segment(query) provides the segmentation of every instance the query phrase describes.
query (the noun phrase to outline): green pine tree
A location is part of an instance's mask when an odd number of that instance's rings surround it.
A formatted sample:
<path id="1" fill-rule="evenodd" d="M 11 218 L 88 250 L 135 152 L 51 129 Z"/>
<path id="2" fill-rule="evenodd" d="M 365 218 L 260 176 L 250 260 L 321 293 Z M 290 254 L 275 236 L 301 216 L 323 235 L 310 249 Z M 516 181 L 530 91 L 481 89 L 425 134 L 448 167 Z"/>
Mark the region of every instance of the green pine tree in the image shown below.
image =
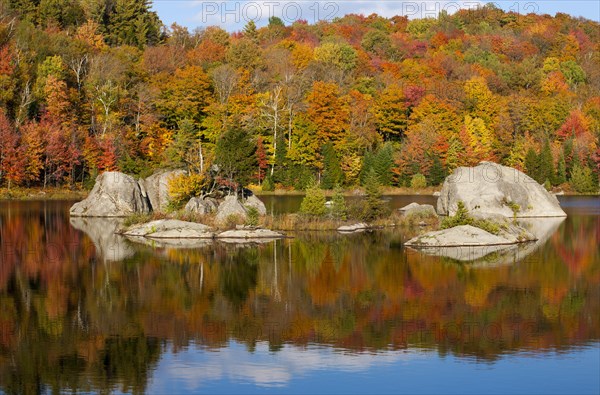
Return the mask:
<path id="1" fill-rule="evenodd" d="M 162 24 L 155 11 L 151 11 L 151 1 L 147 0 L 116 0 L 106 4 L 112 4 L 112 7 L 107 9 L 107 21 L 104 29 L 107 35 L 108 41 L 111 45 L 131 45 L 141 48 L 147 45 L 157 44 L 160 40 Z"/>
<path id="2" fill-rule="evenodd" d="M 197 153 L 199 141 L 195 125 L 191 120 L 185 119 L 178 123 L 179 128 L 175 133 L 172 141 L 165 153 L 167 160 L 166 166 L 177 168 L 186 167 L 188 171 L 193 171 L 198 172 L 200 167 L 199 161 Z"/>
<path id="3" fill-rule="evenodd" d="M 550 145 L 547 139 L 539 155 L 538 160 L 538 179 L 537 179 L 540 184 L 549 181 L 555 180 L 556 177 L 554 169 L 554 164 L 551 150 Z"/>
<path id="4" fill-rule="evenodd" d="M 287 146 L 284 136 L 280 135 L 277 140 L 277 145 L 275 153 L 275 161 L 273 175 L 273 181 L 277 183 L 285 183 L 287 176 Z"/>
<path id="5" fill-rule="evenodd" d="M 265 178 L 262 185 L 262 190 L 265 191 L 274 191 L 275 189 L 275 185 L 273 179 L 273 178 L 270 174 L 265 177 Z"/>
<path id="6" fill-rule="evenodd" d="M 566 174 L 566 165 L 563 153 L 561 153 L 558 160 L 557 167 L 556 176 L 554 181 L 554 185 L 560 185 L 566 182 L 567 179 Z"/>
<path id="7" fill-rule="evenodd" d="M 532 178 L 538 182 L 540 182 L 539 180 L 538 167 L 539 163 L 537 154 L 535 152 L 532 148 L 528 149 L 525 159 L 525 163 L 526 173 Z M 540 181 L 543 182 L 544 180 Z"/>
<path id="8" fill-rule="evenodd" d="M 324 189 L 332 189 L 336 185 L 341 183 L 344 175 L 338 158 L 334 148 L 332 144 L 328 143 L 329 144 L 324 145 L 322 153 L 323 157 L 324 168 L 322 177 L 321 182 L 321 187 Z"/>
<path id="9" fill-rule="evenodd" d="M 360 179 L 360 184 L 364 186 L 367 178 L 367 176 L 370 171 L 374 166 L 375 156 L 373 152 L 371 151 L 366 151 L 364 156 L 360 173 L 359 177 Z"/>
<path id="10" fill-rule="evenodd" d="M 433 160 L 432 166 L 430 169 L 428 178 L 431 185 L 435 186 L 439 185 L 444 182 L 444 181 L 447 176 L 446 170 L 440 160 L 438 155 L 434 155 Z"/>
<path id="11" fill-rule="evenodd" d="M 571 171 L 573 167 L 574 163 L 574 157 L 575 155 L 575 160 L 577 159 L 576 155 L 573 154 L 573 139 L 569 139 L 564 142 L 563 147 L 563 155 L 565 162 L 566 178 L 569 179 L 571 175 Z"/>
<path id="12" fill-rule="evenodd" d="M 366 203 L 365 211 L 364 215 L 364 219 L 369 220 L 375 219 L 381 216 L 384 210 L 383 202 L 381 199 L 381 186 L 379 182 L 379 178 L 375 170 L 371 169 L 367 175 L 365 181 Z"/>
<path id="13" fill-rule="evenodd" d="M 257 165 L 255 152 L 256 150 L 256 144 L 244 130 L 239 128 L 232 128 L 223 133 L 217 142 L 215 150 L 215 163 L 219 168 L 219 173 L 221 174 L 232 182 L 236 182 L 242 186 L 249 184 L 254 174 Z"/>
<path id="14" fill-rule="evenodd" d="M 391 143 L 387 143 L 378 150 L 374 156 L 373 161 L 373 167 L 378 175 L 379 181 L 382 186 L 387 186 L 391 185 L 392 181 L 392 172 L 391 170 L 394 164 L 393 157 L 393 147 Z"/>
<path id="15" fill-rule="evenodd" d="M 326 214 L 327 209 L 325 205 L 326 201 L 325 196 L 323 192 L 314 181 L 307 189 L 306 194 L 301 203 L 300 209 L 300 213 L 306 215 L 311 216 L 320 217 Z"/>
<path id="16" fill-rule="evenodd" d="M 245 26 L 243 30 L 244 37 L 248 38 L 248 39 L 257 44 L 258 44 L 258 33 L 256 25 L 254 21 L 250 20 Z"/>
<path id="17" fill-rule="evenodd" d="M 581 193 L 594 193 L 598 192 L 599 187 L 597 178 L 592 171 L 588 166 L 582 166 L 580 163 L 576 162 L 573 167 L 571 176 L 570 181 L 571 186 L 576 192 Z"/>
<path id="18" fill-rule="evenodd" d="M 334 188 L 334 193 L 332 197 L 332 201 L 331 214 L 333 218 L 343 220 L 347 220 L 347 209 L 345 199 L 342 193 L 342 188 L 338 185 Z"/>

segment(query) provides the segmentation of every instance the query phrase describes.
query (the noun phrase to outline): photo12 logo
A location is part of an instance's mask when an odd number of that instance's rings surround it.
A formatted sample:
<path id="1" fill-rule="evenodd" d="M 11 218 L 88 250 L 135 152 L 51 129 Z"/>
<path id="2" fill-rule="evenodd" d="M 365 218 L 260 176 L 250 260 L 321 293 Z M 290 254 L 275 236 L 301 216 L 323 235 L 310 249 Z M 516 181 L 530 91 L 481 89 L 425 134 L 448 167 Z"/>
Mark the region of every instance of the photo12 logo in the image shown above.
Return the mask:
<path id="1" fill-rule="evenodd" d="M 337 17 L 341 16 L 339 3 L 330 1 L 322 2 L 287 1 L 226 1 L 222 2 L 202 2 L 201 21 L 205 24 L 219 24 L 234 25 L 247 23 L 252 21 L 259 25 L 264 25 L 274 17 L 278 18 L 287 25 L 292 24 L 298 21 L 306 21 L 309 23 L 315 23 L 319 21 L 330 21 Z"/>
<path id="2" fill-rule="evenodd" d="M 452 14 L 460 10 L 479 10 L 487 8 L 491 9 L 496 8 L 520 14 L 534 13 L 540 11 L 536 2 L 515 2 L 447 1 L 383 1 L 379 2 L 367 1 L 315 1 L 311 0 L 281 1 L 268 1 L 202 1 L 199 18 L 203 25 L 225 25 L 235 27 L 242 26 L 251 21 L 260 26 L 267 25 L 273 18 L 277 18 L 287 25 L 302 21 L 312 24 L 322 21 L 330 21 L 348 14 L 367 15 L 376 14 L 383 17 L 403 16 L 410 19 L 427 18 L 438 18 L 440 14 Z"/>

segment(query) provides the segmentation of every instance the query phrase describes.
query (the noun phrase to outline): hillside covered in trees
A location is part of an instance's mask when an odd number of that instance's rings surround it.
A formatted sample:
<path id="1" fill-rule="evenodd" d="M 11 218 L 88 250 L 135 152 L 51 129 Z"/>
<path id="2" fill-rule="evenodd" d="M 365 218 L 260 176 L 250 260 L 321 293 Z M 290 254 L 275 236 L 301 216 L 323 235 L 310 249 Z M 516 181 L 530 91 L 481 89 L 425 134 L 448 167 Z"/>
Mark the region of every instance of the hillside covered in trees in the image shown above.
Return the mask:
<path id="1" fill-rule="evenodd" d="M 300 21 L 286 27 L 279 18 L 271 18 L 267 27 L 259 28 L 251 22 L 240 32 L 229 33 L 218 27 L 204 27 L 191 32 L 179 26 L 164 27 L 147 0 L 0 0 L 0 186 L 90 185 L 99 172 L 116 169 L 141 176 L 161 167 L 186 167 L 192 174 L 189 189 L 199 188 L 212 164 L 218 164 L 223 180 L 301 189 L 316 178 L 324 188 L 360 185 L 367 171 L 375 169 L 382 185 L 409 185 L 415 177 L 437 186 L 454 167 L 490 160 L 522 169 L 548 187 L 562 185 L 583 193 L 597 191 L 600 168 L 600 25 L 595 22 L 562 14 L 556 16 L 508 13 L 491 6 L 428 19 L 350 15 L 313 25 Z"/>

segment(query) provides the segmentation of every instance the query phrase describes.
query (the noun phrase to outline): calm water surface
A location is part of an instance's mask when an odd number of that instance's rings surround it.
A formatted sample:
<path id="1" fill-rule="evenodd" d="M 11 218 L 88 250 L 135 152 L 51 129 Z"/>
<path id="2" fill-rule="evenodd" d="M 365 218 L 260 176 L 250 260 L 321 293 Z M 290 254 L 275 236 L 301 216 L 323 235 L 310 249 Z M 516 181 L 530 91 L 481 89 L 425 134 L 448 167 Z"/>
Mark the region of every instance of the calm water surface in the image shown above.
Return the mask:
<path id="1" fill-rule="evenodd" d="M 402 244 L 412 233 L 399 229 L 352 235 L 306 233 L 275 243 L 243 246 L 220 243 L 193 246 L 139 245 L 111 233 L 118 224 L 107 219 L 69 219 L 68 210 L 72 202 L 0 202 L 0 393 L 64 392 L 235 393 L 317 392 L 322 393 L 600 393 L 600 198 L 564 197 L 560 202 L 570 216 L 566 220 L 534 221 L 530 224 L 541 236 L 538 242 L 509 251 L 465 252 L 477 261 L 466 264 L 461 257 L 433 256 L 405 249 Z M 274 212 L 295 211 L 300 204 L 300 197 L 267 197 L 267 207 Z M 432 203 L 433 197 L 390 197 L 389 204 L 396 208 L 413 201 Z"/>

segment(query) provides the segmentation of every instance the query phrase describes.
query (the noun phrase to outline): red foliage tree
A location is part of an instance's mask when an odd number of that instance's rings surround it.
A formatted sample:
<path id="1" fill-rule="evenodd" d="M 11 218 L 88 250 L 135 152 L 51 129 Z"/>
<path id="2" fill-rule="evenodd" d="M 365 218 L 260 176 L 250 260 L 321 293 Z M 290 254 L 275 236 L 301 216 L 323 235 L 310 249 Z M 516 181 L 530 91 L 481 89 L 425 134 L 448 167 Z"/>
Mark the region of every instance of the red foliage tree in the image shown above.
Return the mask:
<path id="1" fill-rule="evenodd" d="M 268 165 L 267 155 L 264 146 L 263 142 L 263 138 L 259 136 L 257 140 L 257 146 L 256 155 L 258 164 L 258 168 L 257 179 L 260 185 L 265 176 Z"/>
<path id="2" fill-rule="evenodd" d="M 5 179 L 9 190 L 12 184 L 19 184 L 25 177 L 24 164 L 25 166 L 25 159 L 22 148 L 19 144 L 19 136 L 5 115 L 3 110 L 0 108 L 0 182 Z"/>
<path id="3" fill-rule="evenodd" d="M 63 182 L 66 177 L 71 174 L 74 169 L 80 162 L 80 152 L 77 147 L 75 135 L 69 128 L 64 126 L 53 120 L 49 117 L 45 116 L 40 123 L 41 127 L 46 131 L 45 137 L 46 143 L 45 158 L 44 187 L 48 181 L 53 181 L 57 184 Z M 74 178 L 71 177 L 71 183 Z"/>

